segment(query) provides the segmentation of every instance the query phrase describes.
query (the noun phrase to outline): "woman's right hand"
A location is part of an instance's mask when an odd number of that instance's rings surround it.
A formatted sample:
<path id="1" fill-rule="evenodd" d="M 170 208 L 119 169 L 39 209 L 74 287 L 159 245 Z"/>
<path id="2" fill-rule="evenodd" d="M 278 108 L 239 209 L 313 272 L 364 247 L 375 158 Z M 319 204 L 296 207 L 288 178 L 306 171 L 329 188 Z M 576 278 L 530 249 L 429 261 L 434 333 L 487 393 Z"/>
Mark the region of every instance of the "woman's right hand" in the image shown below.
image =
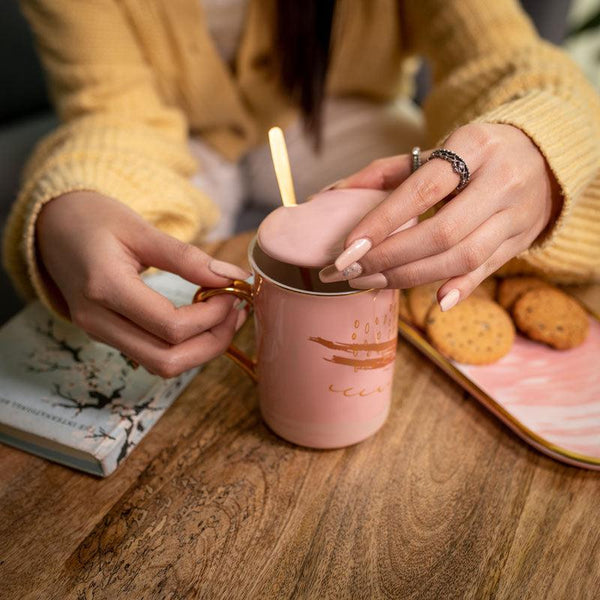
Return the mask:
<path id="1" fill-rule="evenodd" d="M 194 246 L 183 243 L 153 227 L 125 205 L 113 199 L 94 192 L 71 192 L 53 200 L 43 207 L 36 224 L 37 244 L 39 255 L 48 274 L 64 298 L 73 322 L 87 332 L 92 338 L 115 347 L 153 373 L 166 377 L 173 377 L 222 353 L 247 316 L 247 312 L 233 308 L 234 297 L 226 295 L 216 296 L 205 302 L 176 308 L 170 301 L 147 286 L 140 277 L 141 272 L 151 266 L 174 273 L 195 284 L 210 287 L 224 286 L 233 279 L 246 279 L 249 274 L 235 265 L 215 260 Z"/>

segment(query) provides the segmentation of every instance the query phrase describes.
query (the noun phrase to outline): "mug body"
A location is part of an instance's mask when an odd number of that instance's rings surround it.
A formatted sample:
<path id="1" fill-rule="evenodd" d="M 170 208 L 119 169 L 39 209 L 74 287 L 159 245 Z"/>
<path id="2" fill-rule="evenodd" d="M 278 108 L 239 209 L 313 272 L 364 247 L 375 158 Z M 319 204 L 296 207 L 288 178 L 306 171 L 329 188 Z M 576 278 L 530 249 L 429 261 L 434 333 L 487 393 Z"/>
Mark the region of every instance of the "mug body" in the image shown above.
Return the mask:
<path id="1" fill-rule="evenodd" d="M 389 411 L 397 340 L 398 290 L 372 290 L 325 294 L 297 290 L 281 284 L 262 272 L 253 260 L 251 245 L 250 260 L 254 273 L 254 299 L 259 397 L 260 409 L 265 422 L 276 433 L 288 441 L 313 448 L 335 448 L 354 444 L 372 435 L 383 425 Z"/>

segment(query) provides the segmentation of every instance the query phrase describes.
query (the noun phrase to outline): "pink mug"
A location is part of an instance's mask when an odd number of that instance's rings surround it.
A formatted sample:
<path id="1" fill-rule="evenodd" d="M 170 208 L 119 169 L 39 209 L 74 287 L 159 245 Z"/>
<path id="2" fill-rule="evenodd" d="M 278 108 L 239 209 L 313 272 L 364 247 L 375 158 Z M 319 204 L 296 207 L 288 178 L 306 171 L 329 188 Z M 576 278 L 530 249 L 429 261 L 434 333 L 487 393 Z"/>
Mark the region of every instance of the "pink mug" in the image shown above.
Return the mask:
<path id="1" fill-rule="evenodd" d="M 272 259 L 261 250 L 255 238 L 249 248 L 249 260 L 254 276 L 253 284 L 239 280 L 227 288 L 199 289 L 194 298 L 194 303 L 218 294 L 229 293 L 245 300 L 254 306 L 257 347 L 257 360 L 250 359 L 233 345 L 227 352 L 258 384 L 260 410 L 265 423 L 281 437 L 299 445 L 316 448 L 332 448 L 348 446 L 370 437 L 384 424 L 389 411 L 397 340 L 398 290 L 353 290 L 344 282 L 337 284 L 321 284 L 313 274 L 307 290 L 307 270 L 289 267 Z"/>

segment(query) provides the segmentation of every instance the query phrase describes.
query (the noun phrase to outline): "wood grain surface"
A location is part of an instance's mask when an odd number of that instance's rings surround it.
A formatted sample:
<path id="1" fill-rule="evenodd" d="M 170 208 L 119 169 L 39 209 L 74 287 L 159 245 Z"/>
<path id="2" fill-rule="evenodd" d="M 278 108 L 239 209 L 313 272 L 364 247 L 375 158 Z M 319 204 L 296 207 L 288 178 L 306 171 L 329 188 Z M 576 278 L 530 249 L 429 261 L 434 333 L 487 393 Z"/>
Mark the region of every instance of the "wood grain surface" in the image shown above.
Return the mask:
<path id="1" fill-rule="evenodd" d="M 274 436 L 260 421 L 255 388 L 248 378 L 224 357 L 213 360 L 180 397 L 115 474 L 102 481 L 5 446 L 0 447 L 0 596 L 3 600 L 192 599 L 316 599 L 441 598 L 554 599 L 599 598 L 600 583 L 600 474 L 559 464 L 528 447 L 418 353 L 401 340 L 397 359 L 393 408 L 386 424 L 376 436 L 352 448 L 329 451 L 314 451 L 293 446 Z M 248 234 L 210 248 L 219 258 L 244 264 Z M 252 346 L 252 326 L 243 327 L 241 346 Z M 598 288 L 580 292 L 600 309 Z"/>

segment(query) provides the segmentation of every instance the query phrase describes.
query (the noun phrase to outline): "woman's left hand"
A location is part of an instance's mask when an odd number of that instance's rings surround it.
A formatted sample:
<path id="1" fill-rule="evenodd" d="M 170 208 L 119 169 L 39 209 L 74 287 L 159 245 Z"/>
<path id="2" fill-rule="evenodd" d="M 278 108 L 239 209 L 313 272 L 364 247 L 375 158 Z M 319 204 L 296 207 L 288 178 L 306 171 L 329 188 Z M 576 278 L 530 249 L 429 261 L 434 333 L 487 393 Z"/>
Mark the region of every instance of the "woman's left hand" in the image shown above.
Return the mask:
<path id="1" fill-rule="evenodd" d="M 378 159 L 359 172 L 336 184 L 335 188 L 365 188 L 389 190 L 389 196 L 362 219 L 346 238 L 346 249 L 322 276 L 323 280 L 348 279 L 351 286 L 359 289 L 374 288 L 407 288 L 439 280 L 446 280 L 437 293 L 442 309 L 447 310 L 469 295 L 479 283 L 513 257 L 528 248 L 559 212 L 560 189 L 540 151 L 527 135 L 513 126 L 500 124 L 470 124 L 457 129 L 443 146 L 457 154 L 467 163 L 471 174 L 470 183 L 431 217 L 408 229 L 392 234 L 397 228 L 432 208 L 456 189 L 460 179 L 446 160 L 432 159 L 411 175 L 412 156 L 406 155 Z M 430 151 L 422 154 L 423 161 L 430 155 Z"/>

